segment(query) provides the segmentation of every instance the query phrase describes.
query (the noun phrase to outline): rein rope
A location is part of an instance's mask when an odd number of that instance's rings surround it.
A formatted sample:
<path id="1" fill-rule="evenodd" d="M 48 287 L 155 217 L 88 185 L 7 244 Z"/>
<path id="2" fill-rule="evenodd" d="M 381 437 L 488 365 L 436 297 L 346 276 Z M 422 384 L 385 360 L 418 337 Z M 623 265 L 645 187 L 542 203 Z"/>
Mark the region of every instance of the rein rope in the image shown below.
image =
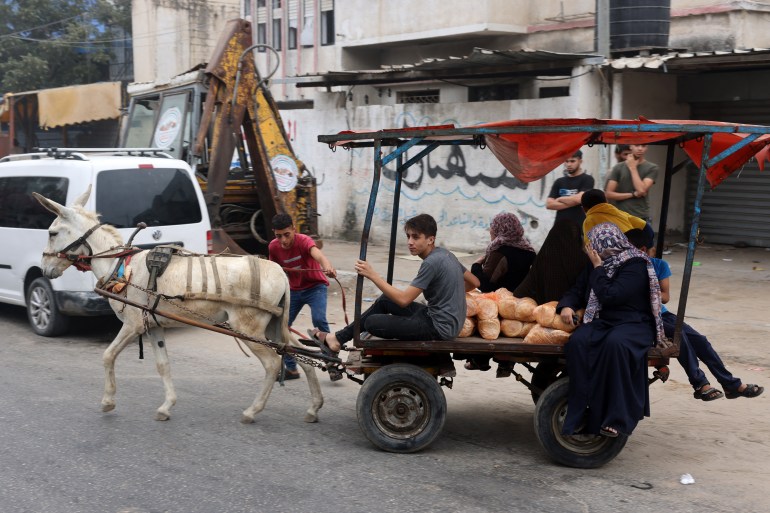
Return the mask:
<path id="1" fill-rule="evenodd" d="M 336 277 L 332 277 L 340 288 L 341 294 L 342 305 L 344 316 L 345 323 L 346 325 L 350 324 L 347 314 L 346 307 L 346 297 L 345 293 L 344 288 L 341 283 Z M 286 272 L 324 272 L 320 269 L 302 268 L 293 268 L 281 267 Z M 304 338 L 306 336 L 291 328 L 290 328 L 292 332 Z"/>

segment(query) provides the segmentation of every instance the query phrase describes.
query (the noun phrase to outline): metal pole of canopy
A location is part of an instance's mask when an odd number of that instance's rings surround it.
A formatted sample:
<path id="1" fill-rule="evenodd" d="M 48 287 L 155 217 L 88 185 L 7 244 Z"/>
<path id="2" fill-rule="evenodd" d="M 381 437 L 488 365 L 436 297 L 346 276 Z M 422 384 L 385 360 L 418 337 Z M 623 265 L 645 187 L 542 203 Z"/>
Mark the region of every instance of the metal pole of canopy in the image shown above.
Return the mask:
<path id="1" fill-rule="evenodd" d="M 366 260 L 368 243 L 375 207 L 379 186 L 382 166 L 381 145 L 381 140 L 377 138 L 374 142 L 374 171 L 373 175 L 369 201 L 362 232 L 359 259 Z M 360 319 L 361 315 L 364 277 L 358 274 L 356 285 L 356 293 L 354 309 L 354 345 L 360 344 L 360 334 L 361 330 Z"/>
<path id="2" fill-rule="evenodd" d="M 671 142 L 667 147 L 667 151 L 662 204 L 658 232 L 658 237 L 655 254 L 658 258 L 662 258 L 665 238 L 665 234 L 667 227 L 667 219 L 670 201 L 671 187 L 672 189 L 673 164 L 675 145 Z"/>
<path id="3" fill-rule="evenodd" d="M 403 173 L 402 169 L 403 161 L 403 154 L 399 154 L 397 158 L 397 167 L 395 177 L 395 182 L 391 229 L 389 251 L 387 277 L 387 282 L 392 285 L 393 281 L 394 263 L 394 259 L 398 227 L 398 218 L 400 202 L 400 194 L 402 183 Z"/>
<path id="4" fill-rule="evenodd" d="M 681 332 L 684 321 L 684 317 L 692 272 L 692 269 L 697 242 L 697 237 L 699 230 L 699 222 L 708 166 L 709 156 L 712 140 L 712 134 L 706 134 L 704 140 L 699 177 L 698 181 L 687 253 L 684 267 L 684 271 L 675 327 L 673 340 L 677 351 L 680 346 Z"/>

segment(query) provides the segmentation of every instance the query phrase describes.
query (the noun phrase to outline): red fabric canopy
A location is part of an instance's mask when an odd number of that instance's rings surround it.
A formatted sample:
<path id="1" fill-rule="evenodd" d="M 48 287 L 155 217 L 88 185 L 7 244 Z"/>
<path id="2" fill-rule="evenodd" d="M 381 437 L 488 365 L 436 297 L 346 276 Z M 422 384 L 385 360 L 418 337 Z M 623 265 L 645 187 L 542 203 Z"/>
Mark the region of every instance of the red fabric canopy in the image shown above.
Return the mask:
<path id="1" fill-rule="evenodd" d="M 434 131 L 432 135 L 422 136 L 428 140 L 467 140 L 475 136 L 467 133 L 468 129 L 493 129 L 479 131 L 489 148 L 505 168 L 523 182 L 530 182 L 541 178 L 558 167 L 570 156 L 582 147 L 591 144 L 648 144 L 674 139 L 691 132 L 687 127 L 703 127 L 703 133 L 712 133 L 712 143 L 708 155 L 712 158 L 741 141 L 750 134 L 740 131 L 742 127 L 755 127 L 764 129 L 768 132 L 710 167 L 707 171 L 707 180 L 713 188 L 755 155 L 758 160 L 760 169 L 764 169 L 765 160 L 770 161 L 770 127 L 765 127 L 709 121 L 685 120 L 649 120 L 642 117 L 634 120 L 572 119 L 545 119 L 513 120 L 481 124 L 461 129 L 463 133 L 452 133 L 456 128 L 452 125 L 416 127 L 376 131 L 344 131 L 339 134 L 372 134 L 372 138 L 385 138 L 392 133 L 396 137 L 421 137 L 420 132 Z M 682 142 L 681 146 L 696 165 L 700 168 L 704 141 L 703 137 Z M 495 133 L 494 129 L 515 128 L 531 128 L 536 131 L 520 133 Z M 716 127 L 733 127 L 731 132 L 713 132 Z M 333 145 L 345 145 L 355 141 L 351 140 L 336 140 Z M 664 129 L 654 130 L 648 125 L 670 125 Z M 408 136 L 403 135 L 398 132 L 409 132 Z M 438 135 L 435 131 L 446 132 Z"/>
<path id="2" fill-rule="evenodd" d="M 486 144 L 508 171 L 524 182 L 530 182 L 541 178 L 556 168 L 584 145 L 596 143 L 615 144 L 646 144 L 663 141 L 681 136 L 687 132 L 667 131 L 640 131 L 636 126 L 657 124 L 737 127 L 733 133 L 713 133 L 709 159 L 742 140 L 749 134 L 736 131 L 741 125 L 709 121 L 679 120 L 675 121 L 663 120 L 652 121 L 641 118 L 636 120 L 563 119 L 517 120 L 475 125 L 479 128 L 532 127 L 554 126 L 553 128 L 612 125 L 625 125 L 629 129 L 622 131 L 565 132 L 561 131 L 547 132 L 485 135 Z M 767 147 L 770 142 L 770 134 L 763 134 L 754 141 L 710 167 L 707 172 L 708 182 L 714 187 L 756 155 L 760 163 L 760 169 L 764 169 L 764 160 L 769 160 Z M 683 142 L 682 148 L 697 166 L 701 165 L 704 138 L 699 138 Z"/>

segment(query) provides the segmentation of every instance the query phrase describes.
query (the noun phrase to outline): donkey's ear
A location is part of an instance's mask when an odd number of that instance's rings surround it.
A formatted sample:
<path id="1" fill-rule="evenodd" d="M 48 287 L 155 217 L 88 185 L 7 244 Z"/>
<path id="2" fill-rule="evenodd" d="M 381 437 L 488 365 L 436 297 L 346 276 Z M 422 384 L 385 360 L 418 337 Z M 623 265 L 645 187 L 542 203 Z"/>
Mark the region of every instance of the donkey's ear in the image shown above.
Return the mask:
<path id="1" fill-rule="evenodd" d="M 55 214 L 59 217 L 66 209 L 66 207 L 37 193 L 38 192 L 31 192 L 32 196 L 38 200 L 44 208 Z"/>
<path id="2" fill-rule="evenodd" d="M 90 195 L 91 191 L 91 185 L 90 183 L 86 191 L 77 198 L 74 202 L 74 206 L 84 207 Z"/>

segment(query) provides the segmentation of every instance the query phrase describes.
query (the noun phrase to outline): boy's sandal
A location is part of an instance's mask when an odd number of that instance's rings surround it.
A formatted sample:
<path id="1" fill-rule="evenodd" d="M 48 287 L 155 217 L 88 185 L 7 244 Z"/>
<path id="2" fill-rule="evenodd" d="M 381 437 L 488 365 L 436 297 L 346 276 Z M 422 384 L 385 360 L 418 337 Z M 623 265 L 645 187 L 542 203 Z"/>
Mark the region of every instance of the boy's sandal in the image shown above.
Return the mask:
<path id="1" fill-rule="evenodd" d="M 335 351 L 330 348 L 327 343 L 326 340 L 328 333 L 321 331 L 317 328 L 312 329 L 308 329 L 307 332 L 311 339 L 321 350 L 325 355 L 333 357 L 338 357 L 340 351 Z"/>
<path id="2" fill-rule="evenodd" d="M 732 391 L 726 390 L 725 395 L 727 399 L 735 399 L 739 397 L 743 397 L 750 398 L 756 397 L 762 394 L 764 390 L 764 388 L 755 384 L 746 384 L 745 388 L 742 392 L 737 389 Z"/>
<path id="3" fill-rule="evenodd" d="M 703 391 L 699 390 L 694 391 L 693 395 L 695 399 L 699 399 L 705 401 L 712 401 L 721 398 L 724 394 L 718 389 L 712 387 L 707 390 Z"/>
<path id="4" fill-rule="evenodd" d="M 618 430 L 614 428 L 609 426 L 605 426 L 600 429 L 599 433 L 603 436 L 610 438 L 615 438 L 619 436 Z"/>
<path id="5" fill-rule="evenodd" d="M 487 363 L 486 365 L 481 365 L 476 359 L 470 358 L 472 359 L 468 359 L 464 365 L 465 370 L 475 370 L 486 371 L 490 370 L 491 366 Z"/>

